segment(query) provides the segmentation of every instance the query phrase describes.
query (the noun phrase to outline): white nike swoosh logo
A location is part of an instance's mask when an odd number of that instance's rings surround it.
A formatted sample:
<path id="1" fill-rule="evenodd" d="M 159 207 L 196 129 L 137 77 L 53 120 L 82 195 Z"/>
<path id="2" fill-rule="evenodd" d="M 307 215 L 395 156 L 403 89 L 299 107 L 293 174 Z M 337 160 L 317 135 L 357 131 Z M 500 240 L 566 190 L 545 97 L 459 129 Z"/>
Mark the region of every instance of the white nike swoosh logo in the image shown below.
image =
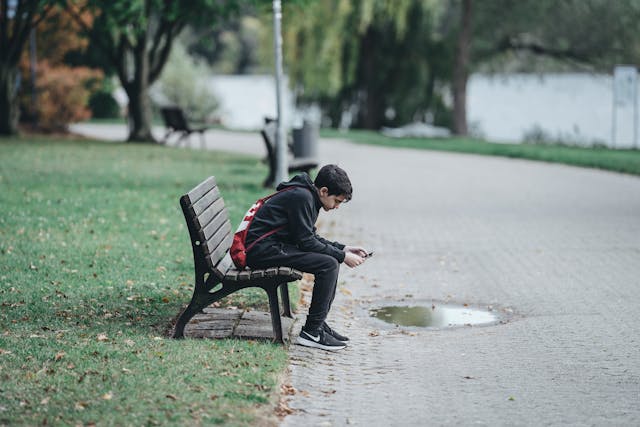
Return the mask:
<path id="1" fill-rule="evenodd" d="M 305 332 L 305 334 L 313 340 L 313 341 L 318 342 L 320 341 L 320 336 L 318 336 L 316 337 L 310 334 Z"/>

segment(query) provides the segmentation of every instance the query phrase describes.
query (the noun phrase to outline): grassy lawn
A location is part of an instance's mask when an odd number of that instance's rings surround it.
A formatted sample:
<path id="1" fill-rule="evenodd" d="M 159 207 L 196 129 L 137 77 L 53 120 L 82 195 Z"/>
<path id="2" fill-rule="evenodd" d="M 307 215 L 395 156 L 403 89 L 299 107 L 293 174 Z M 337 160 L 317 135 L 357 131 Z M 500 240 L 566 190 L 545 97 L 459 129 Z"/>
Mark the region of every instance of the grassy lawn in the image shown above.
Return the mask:
<path id="1" fill-rule="evenodd" d="M 511 144 L 493 143 L 471 138 L 430 139 L 422 138 L 393 138 L 385 136 L 377 132 L 353 130 L 345 132 L 322 129 L 322 136 L 347 139 L 357 143 L 408 148 L 467 153 L 508 157 L 567 164 L 577 166 L 603 169 L 618 172 L 640 175 L 640 150 L 615 150 L 604 148 L 588 148 L 559 145 L 519 144 Z"/>
<path id="2" fill-rule="evenodd" d="M 166 338 L 169 324 L 191 297 L 193 270 L 190 242 L 178 201 L 178 197 L 209 175 L 216 175 L 235 225 L 248 206 L 265 192 L 260 186 L 267 167 L 252 157 L 142 145 L 32 138 L 28 140 L 0 139 L 0 425 L 203 425 L 214 424 L 241 425 L 274 423 L 273 408 L 279 392 L 279 376 L 287 365 L 287 355 L 283 347 L 263 342 L 232 340 L 174 340 Z M 227 304 L 267 309 L 267 298 L 260 289 L 233 294 Z"/>

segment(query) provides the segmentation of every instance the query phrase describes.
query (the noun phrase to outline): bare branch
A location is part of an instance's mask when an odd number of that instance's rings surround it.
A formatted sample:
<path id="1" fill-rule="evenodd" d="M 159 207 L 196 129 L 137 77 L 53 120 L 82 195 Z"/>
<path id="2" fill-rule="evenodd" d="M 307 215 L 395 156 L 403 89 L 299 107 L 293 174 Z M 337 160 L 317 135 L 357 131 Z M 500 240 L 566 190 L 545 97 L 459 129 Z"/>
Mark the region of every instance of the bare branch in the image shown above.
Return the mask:
<path id="1" fill-rule="evenodd" d="M 183 21 L 176 21 L 171 25 L 169 25 L 164 33 L 164 42 L 158 53 L 152 57 L 150 57 L 150 69 L 149 82 L 152 83 L 159 77 L 166 62 L 169 56 L 175 36 L 181 32 L 185 25 Z"/>

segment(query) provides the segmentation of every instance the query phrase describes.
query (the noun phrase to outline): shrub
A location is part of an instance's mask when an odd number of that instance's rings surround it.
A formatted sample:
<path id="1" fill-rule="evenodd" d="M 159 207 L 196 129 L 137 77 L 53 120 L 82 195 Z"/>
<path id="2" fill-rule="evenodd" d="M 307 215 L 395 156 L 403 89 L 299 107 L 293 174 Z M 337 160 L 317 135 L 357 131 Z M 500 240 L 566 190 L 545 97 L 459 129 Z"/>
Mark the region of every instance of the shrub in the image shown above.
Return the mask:
<path id="1" fill-rule="evenodd" d="M 96 86 L 103 79 L 103 72 L 85 67 L 51 66 L 44 60 L 39 64 L 36 83 L 37 95 L 36 112 L 38 119 L 38 126 L 41 130 L 50 132 L 66 130 L 68 124 L 90 118 L 91 114 L 88 104 L 91 89 Z"/>
<path id="2" fill-rule="evenodd" d="M 210 121 L 218 106 L 218 102 L 214 95 L 207 86 L 205 79 L 210 74 L 210 69 L 204 63 L 197 61 L 187 53 L 186 49 L 179 43 L 175 43 L 170 57 L 165 66 L 158 85 L 153 88 L 153 98 L 156 104 L 170 104 L 178 106 L 184 110 L 190 119 L 203 122 Z"/>
<path id="3" fill-rule="evenodd" d="M 101 86 L 94 92 L 90 95 L 89 102 L 89 109 L 90 107 L 92 117 L 97 118 L 117 118 L 121 116 L 121 111 L 119 105 L 113 96 L 114 86 L 110 79 L 105 78 L 103 81 Z"/>

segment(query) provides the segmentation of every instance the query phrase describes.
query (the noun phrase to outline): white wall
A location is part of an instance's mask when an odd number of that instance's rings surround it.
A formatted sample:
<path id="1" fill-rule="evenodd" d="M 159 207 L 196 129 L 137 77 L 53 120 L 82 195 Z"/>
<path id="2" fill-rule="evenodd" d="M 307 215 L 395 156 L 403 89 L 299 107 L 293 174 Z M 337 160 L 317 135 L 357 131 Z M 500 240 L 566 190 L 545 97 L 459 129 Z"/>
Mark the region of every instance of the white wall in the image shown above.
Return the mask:
<path id="1" fill-rule="evenodd" d="M 549 135 L 570 142 L 598 142 L 610 144 L 612 125 L 612 77 L 608 75 L 600 75 L 571 73 L 538 75 L 524 74 L 488 76 L 482 75 L 472 75 L 468 85 L 468 118 L 471 125 L 477 125 L 487 139 L 500 141 L 518 141 L 535 126 L 539 126 Z M 633 107 L 618 109 L 618 134 L 616 147 L 631 147 L 633 143 Z"/>

